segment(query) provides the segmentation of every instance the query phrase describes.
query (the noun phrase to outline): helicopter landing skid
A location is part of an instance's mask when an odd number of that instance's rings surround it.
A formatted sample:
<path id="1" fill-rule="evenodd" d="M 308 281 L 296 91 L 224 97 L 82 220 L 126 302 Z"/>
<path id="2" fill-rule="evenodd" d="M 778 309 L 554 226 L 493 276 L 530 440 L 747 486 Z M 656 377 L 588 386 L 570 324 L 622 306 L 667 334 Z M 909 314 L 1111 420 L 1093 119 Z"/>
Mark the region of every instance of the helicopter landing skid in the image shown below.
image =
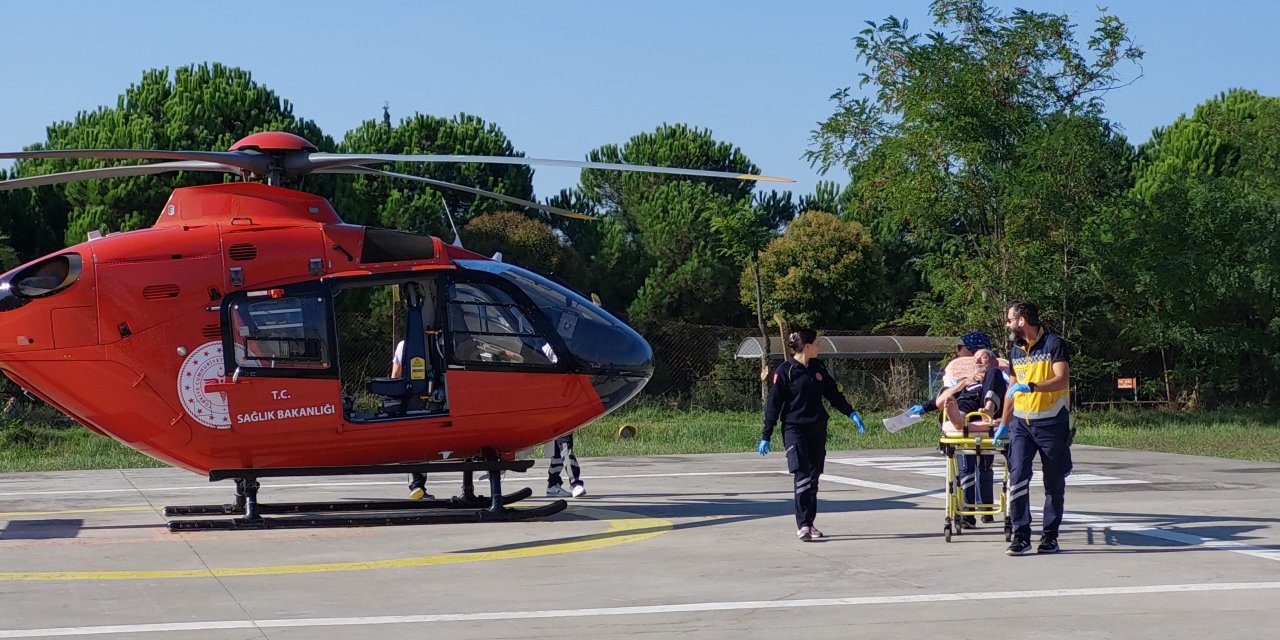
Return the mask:
<path id="1" fill-rule="evenodd" d="M 442 509 L 452 510 L 467 509 L 482 509 L 492 504 L 489 496 L 474 496 L 470 498 L 456 496 L 447 499 L 411 500 L 392 500 L 336 502 L 268 503 L 257 503 L 257 513 L 262 515 L 335 512 L 398 511 Z M 175 517 L 221 515 L 246 515 L 245 504 L 226 504 L 194 505 L 165 507 L 164 512 L 165 517 Z M 503 496 L 503 506 L 510 505 L 530 497 L 533 491 L 528 487 Z"/>
<path id="2" fill-rule="evenodd" d="M 501 492 L 502 473 L 509 470 L 522 472 L 533 466 L 533 461 L 501 461 L 491 454 L 485 460 L 412 464 L 259 469 L 215 470 L 209 472 L 210 480 L 235 479 L 237 501 L 233 504 L 165 507 L 166 517 L 209 515 L 238 515 L 243 517 L 228 519 L 176 520 L 168 522 L 169 531 L 272 529 L 347 526 L 371 526 L 523 521 L 549 516 L 564 510 L 568 504 L 563 500 L 529 509 L 509 509 L 505 506 L 532 496 L 529 487 L 504 496 Z M 446 471 L 463 471 L 463 495 L 449 499 L 413 501 L 404 500 L 260 504 L 257 499 L 260 477 L 286 477 L 355 474 L 439 473 Z M 476 471 L 488 471 L 491 493 L 488 497 L 475 495 L 472 475 Z M 377 511 L 385 513 L 265 518 L 263 514 L 300 514 L 356 512 Z M 404 513 L 404 511 L 439 510 L 433 513 Z"/>

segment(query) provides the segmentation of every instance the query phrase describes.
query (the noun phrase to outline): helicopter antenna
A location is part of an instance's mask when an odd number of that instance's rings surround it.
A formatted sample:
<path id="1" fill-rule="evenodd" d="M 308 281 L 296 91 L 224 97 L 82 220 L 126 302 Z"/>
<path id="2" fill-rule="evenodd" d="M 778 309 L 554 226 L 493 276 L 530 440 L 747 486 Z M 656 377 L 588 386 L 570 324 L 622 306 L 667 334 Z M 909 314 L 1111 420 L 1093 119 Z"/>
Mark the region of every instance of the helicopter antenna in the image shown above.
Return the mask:
<path id="1" fill-rule="evenodd" d="M 446 199 L 443 193 L 440 193 L 446 216 L 455 235 L 455 238 L 452 244 L 457 247 L 462 248 L 463 246 L 460 234 L 455 224 Z"/>

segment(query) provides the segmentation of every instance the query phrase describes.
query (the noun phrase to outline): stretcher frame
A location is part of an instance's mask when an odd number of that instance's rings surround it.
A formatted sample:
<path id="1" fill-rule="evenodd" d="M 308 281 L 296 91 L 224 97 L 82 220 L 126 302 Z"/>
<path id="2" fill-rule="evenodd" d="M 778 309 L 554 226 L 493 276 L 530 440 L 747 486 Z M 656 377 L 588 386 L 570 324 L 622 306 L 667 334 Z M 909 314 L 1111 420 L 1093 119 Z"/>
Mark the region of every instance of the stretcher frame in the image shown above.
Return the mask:
<path id="1" fill-rule="evenodd" d="M 1011 540 L 1013 529 L 1008 507 L 1009 466 L 1006 447 L 1008 442 L 997 442 L 988 435 L 968 435 L 969 423 L 974 418 L 984 418 L 985 426 L 989 427 L 992 421 L 989 415 L 981 411 L 966 413 L 965 424 L 958 435 L 950 433 L 945 429 L 939 441 L 940 449 L 947 457 L 946 488 L 946 508 L 943 535 L 946 542 L 952 542 L 952 535 L 962 535 L 963 529 L 961 522 L 965 516 L 1003 516 L 1003 528 L 1006 543 Z M 957 455 L 975 455 L 975 476 L 981 464 L 981 455 L 998 453 L 1004 460 L 1000 491 L 994 496 L 996 503 L 966 502 L 960 475 Z M 981 492 L 975 477 L 975 494 L 980 496 Z"/>

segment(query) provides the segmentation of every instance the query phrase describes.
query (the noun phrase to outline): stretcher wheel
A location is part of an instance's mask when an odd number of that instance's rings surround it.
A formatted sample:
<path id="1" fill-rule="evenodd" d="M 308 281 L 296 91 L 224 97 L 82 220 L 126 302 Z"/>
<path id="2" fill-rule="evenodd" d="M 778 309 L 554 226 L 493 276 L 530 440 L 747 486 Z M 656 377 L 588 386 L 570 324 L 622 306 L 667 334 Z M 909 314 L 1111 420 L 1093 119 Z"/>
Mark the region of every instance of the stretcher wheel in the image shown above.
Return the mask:
<path id="1" fill-rule="evenodd" d="M 946 542 L 950 543 L 952 538 L 952 530 L 950 525 L 944 526 L 944 538 Z"/>
<path id="2" fill-rule="evenodd" d="M 1006 542 L 1010 542 L 1012 538 L 1012 527 L 1010 523 L 1006 523 L 1004 527 L 1004 536 Z"/>
<path id="3" fill-rule="evenodd" d="M 963 529 L 960 518 L 958 518 L 953 521 L 952 527 L 955 535 L 962 535 Z"/>

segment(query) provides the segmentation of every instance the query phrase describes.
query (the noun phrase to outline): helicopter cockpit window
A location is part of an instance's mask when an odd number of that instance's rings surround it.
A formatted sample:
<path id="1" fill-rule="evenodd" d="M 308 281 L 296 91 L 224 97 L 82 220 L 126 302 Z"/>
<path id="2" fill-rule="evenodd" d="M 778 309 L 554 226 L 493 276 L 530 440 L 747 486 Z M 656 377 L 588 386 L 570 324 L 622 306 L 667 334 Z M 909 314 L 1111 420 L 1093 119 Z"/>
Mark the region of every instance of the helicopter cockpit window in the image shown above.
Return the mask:
<path id="1" fill-rule="evenodd" d="M 331 367 L 331 353 L 326 322 L 326 303 L 320 296 L 303 296 L 272 298 L 250 298 L 232 303 L 230 312 L 237 367 L 284 369 L 326 370 Z"/>
<path id="2" fill-rule="evenodd" d="M 628 326 L 575 292 L 546 278 L 511 264 L 484 260 L 457 260 L 457 264 L 464 268 L 498 275 L 515 285 L 529 297 L 559 334 L 573 356 L 588 369 L 601 371 L 651 371 L 653 364 L 652 351 L 646 342 Z"/>
<path id="3" fill-rule="evenodd" d="M 82 269 L 82 257 L 74 252 L 48 258 L 28 267 L 11 277 L 8 284 L 15 295 L 25 298 L 38 298 L 50 295 L 66 288 L 77 281 Z"/>
<path id="4" fill-rule="evenodd" d="M 455 283 L 449 303 L 450 327 L 454 359 L 461 363 L 500 364 L 544 368 L 554 367 L 559 361 L 558 356 L 545 338 L 540 335 L 511 297 L 496 287 L 483 283 Z"/>

